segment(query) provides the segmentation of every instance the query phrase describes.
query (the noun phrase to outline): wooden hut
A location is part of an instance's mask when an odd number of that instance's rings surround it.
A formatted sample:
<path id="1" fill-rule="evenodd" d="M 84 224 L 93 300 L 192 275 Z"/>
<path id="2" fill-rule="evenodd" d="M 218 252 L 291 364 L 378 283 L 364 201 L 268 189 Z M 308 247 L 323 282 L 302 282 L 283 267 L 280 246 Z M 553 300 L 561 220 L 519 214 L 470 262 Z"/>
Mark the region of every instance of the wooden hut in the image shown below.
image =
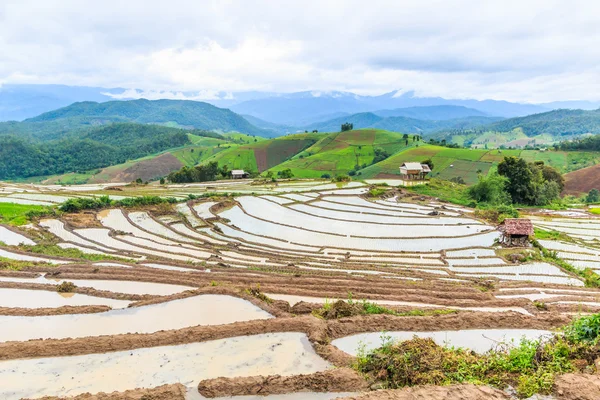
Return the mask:
<path id="1" fill-rule="evenodd" d="M 400 172 L 402 179 L 407 180 L 424 180 L 427 174 L 431 172 L 431 170 L 427 164 L 423 164 L 416 162 L 404 162 L 400 167 Z"/>
<path id="2" fill-rule="evenodd" d="M 503 245 L 510 246 L 527 246 L 529 237 L 534 234 L 534 228 L 531 220 L 524 218 L 507 218 L 500 224 L 499 229 L 502 233 L 500 241 Z"/>

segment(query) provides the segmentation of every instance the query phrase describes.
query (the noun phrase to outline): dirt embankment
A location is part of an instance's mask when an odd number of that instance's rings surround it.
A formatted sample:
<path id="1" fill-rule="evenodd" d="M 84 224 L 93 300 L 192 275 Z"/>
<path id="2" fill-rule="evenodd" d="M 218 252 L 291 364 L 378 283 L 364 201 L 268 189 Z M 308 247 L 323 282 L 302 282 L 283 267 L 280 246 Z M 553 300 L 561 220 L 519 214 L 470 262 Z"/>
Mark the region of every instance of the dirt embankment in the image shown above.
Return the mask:
<path id="1" fill-rule="evenodd" d="M 65 306 L 53 308 L 37 308 L 33 309 L 27 308 L 14 308 L 0 307 L 0 315 L 11 316 L 46 316 L 53 315 L 76 314 L 84 314 L 99 313 L 109 311 L 113 308 L 106 306 L 97 305 L 95 306 Z"/>
<path id="2" fill-rule="evenodd" d="M 556 376 L 553 391 L 561 400 L 596 400 L 600 399 L 600 375 L 569 374 Z"/>
<path id="3" fill-rule="evenodd" d="M 369 392 L 355 396 L 341 398 L 344 400 L 508 400 L 512 398 L 502 391 L 485 386 L 479 386 L 467 384 L 463 385 L 441 386 L 418 386 L 395 390 L 385 390 Z"/>
<path id="4" fill-rule="evenodd" d="M 181 384 L 173 384 L 171 385 L 165 385 L 150 389 L 136 389 L 123 392 L 101 393 L 93 394 L 87 393 L 71 397 L 61 397 L 47 396 L 35 399 L 38 400 L 186 400 L 186 388 Z M 27 400 L 31 399 L 23 399 Z"/>
<path id="5" fill-rule="evenodd" d="M 354 392 L 367 390 L 368 386 L 365 380 L 352 369 L 340 368 L 312 374 L 288 376 L 263 376 L 228 378 L 218 378 L 201 381 L 198 386 L 198 391 L 204 396 L 209 398 L 231 396 L 283 394 L 294 392 Z"/>
<path id="6" fill-rule="evenodd" d="M 216 326 L 197 326 L 176 330 L 162 331 L 149 334 L 128 334 L 70 339 L 50 339 L 0 343 L 0 360 L 22 358 L 45 357 L 100 353 L 151 347 L 183 344 L 266 333 L 285 332 L 302 332 L 306 334 L 318 354 L 338 366 L 347 366 L 352 359 L 349 355 L 329 344 L 330 340 L 357 333 L 402 330 L 417 331 L 461 329 L 510 328 L 552 329 L 564 325 L 570 321 L 570 317 L 550 314 L 531 317 L 516 313 L 472 313 L 468 312 L 448 315 L 415 317 L 398 317 L 386 315 L 370 315 L 326 321 L 309 316 L 248 321 Z"/>

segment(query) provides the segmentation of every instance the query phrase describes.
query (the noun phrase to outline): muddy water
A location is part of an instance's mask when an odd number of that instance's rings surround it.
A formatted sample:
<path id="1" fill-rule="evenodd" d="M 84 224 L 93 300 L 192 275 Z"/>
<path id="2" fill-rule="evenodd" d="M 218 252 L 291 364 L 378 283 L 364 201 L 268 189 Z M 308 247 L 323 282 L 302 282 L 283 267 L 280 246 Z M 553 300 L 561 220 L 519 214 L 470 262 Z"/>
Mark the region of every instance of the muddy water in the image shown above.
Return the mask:
<path id="1" fill-rule="evenodd" d="M 197 288 L 178 285 L 135 281 L 98 280 L 88 280 L 68 279 L 64 280 L 50 279 L 41 276 L 37 278 L 22 278 L 0 277 L 0 281 L 13 282 L 50 284 L 54 285 L 59 284 L 65 281 L 73 282 L 77 287 L 90 287 L 96 289 L 128 294 L 142 294 L 159 295 L 169 295 L 182 292 L 188 290 L 196 289 Z"/>
<path id="2" fill-rule="evenodd" d="M 2 288 L 0 291 L 0 307 L 35 308 L 52 308 L 64 306 L 80 306 L 103 305 L 109 306 L 114 309 L 125 308 L 129 305 L 129 301 L 118 300 L 71 293 L 62 293 L 40 290 L 12 289 L 6 289 Z"/>
<path id="3" fill-rule="evenodd" d="M 389 336 L 395 341 L 411 340 L 414 336 L 432 338 L 438 345 L 469 349 L 479 353 L 483 353 L 493 348 L 500 343 L 505 343 L 509 344 L 513 343 L 518 344 L 521 338 L 536 339 L 542 336 L 551 334 L 550 331 L 526 329 L 478 329 L 474 330 L 447 331 L 427 332 L 413 332 L 407 331 L 385 332 L 385 336 Z M 356 356 L 361 347 L 366 351 L 371 351 L 382 345 L 382 332 L 375 333 L 364 333 L 333 340 L 332 344 L 347 353 Z"/>
<path id="4" fill-rule="evenodd" d="M 0 387 L 0 398 L 7 400 L 48 395 L 71 396 L 86 392 L 102 392 L 122 391 L 135 388 L 148 388 L 180 382 L 191 389 L 196 388 L 200 380 L 222 377 L 264 375 L 288 375 L 313 373 L 325 370 L 332 366 L 314 352 L 304 333 L 274 333 L 230 338 L 200 343 L 139 349 L 103 354 L 6 361 L 0 363 L 0 375 L 3 383 Z"/>
<path id="5" fill-rule="evenodd" d="M 27 317 L 15 316 L 0 316 L 0 342 L 13 341 L 22 341 L 41 338 L 52 338 L 56 339 L 133 333 L 150 333 L 162 330 L 178 329 L 199 325 L 217 325 L 243 321 L 273 318 L 270 314 L 242 299 L 223 295 L 201 295 L 184 299 L 136 308 L 129 308 L 93 314 L 82 314 Z"/>

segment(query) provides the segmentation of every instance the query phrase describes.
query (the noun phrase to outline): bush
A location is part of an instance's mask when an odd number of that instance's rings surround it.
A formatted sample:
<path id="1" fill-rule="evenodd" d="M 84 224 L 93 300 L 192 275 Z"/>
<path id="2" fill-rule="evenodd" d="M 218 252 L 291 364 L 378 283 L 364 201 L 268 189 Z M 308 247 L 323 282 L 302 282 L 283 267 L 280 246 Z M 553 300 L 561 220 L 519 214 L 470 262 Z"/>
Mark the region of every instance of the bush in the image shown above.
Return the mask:
<path id="1" fill-rule="evenodd" d="M 59 208 L 60 211 L 69 213 L 78 212 L 82 210 L 95 209 L 100 209 L 111 206 L 111 202 L 109 196 L 102 196 L 98 198 L 73 198 L 68 200 L 60 205 Z"/>
<path id="2" fill-rule="evenodd" d="M 346 175 L 336 175 L 336 177 L 332 180 L 335 182 L 347 182 L 351 181 L 351 180 L 350 176 Z"/>
<path id="3" fill-rule="evenodd" d="M 321 178 L 324 179 L 331 179 L 331 175 L 329 173 L 325 173 L 321 175 Z"/>
<path id="4" fill-rule="evenodd" d="M 349 171 L 348 175 L 350 176 L 354 176 L 356 175 L 356 171 L 354 170 L 350 170 L 352 171 Z"/>
<path id="5" fill-rule="evenodd" d="M 57 286 L 57 292 L 62 293 L 70 293 L 74 291 L 77 287 L 74 283 L 66 281 L 63 282 Z"/>

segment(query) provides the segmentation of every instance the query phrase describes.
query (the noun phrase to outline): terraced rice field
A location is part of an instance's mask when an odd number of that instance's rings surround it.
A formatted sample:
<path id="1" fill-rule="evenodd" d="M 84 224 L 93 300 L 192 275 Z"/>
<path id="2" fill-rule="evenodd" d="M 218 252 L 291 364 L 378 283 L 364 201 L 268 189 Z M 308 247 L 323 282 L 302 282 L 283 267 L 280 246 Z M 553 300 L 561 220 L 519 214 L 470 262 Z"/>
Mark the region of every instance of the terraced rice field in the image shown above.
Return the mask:
<path id="1" fill-rule="evenodd" d="M 321 181 L 301 181 L 276 186 L 252 185 L 243 182 L 146 188 L 149 193 L 182 197 L 178 204 L 120 209 L 112 208 L 44 217 L 24 226 L 0 226 L 0 378 L 0 399 L 14 399 L 134 390 L 129 400 L 157 391 L 167 398 L 180 399 L 256 395 L 248 377 L 282 375 L 283 382 L 271 399 L 332 399 L 370 390 L 366 380 L 350 368 L 360 342 L 377 347 L 382 330 L 401 341 L 416 334 L 433 338 L 440 343 L 486 351 L 492 343 L 542 335 L 568 322 L 573 314 L 600 311 L 600 290 L 585 287 L 579 276 L 550 261 L 512 262 L 510 255 L 531 249 L 502 249 L 495 243 L 499 235 L 496 227 L 474 217 L 472 210 L 392 190 L 382 199 L 368 198 L 364 184 L 339 185 Z M 600 247 L 596 246 L 600 219 L 532 216 L 535 226 L 560 230 L 570 241 L 539 240 L 540 244 L 577 268 L 587 266 L 600 272 Z M 397 313 L 356 315 L 341 319 L 318 319 L 311 311 L 346 299 L 370 301 Z M 35 202 L 101 193 L 102 188 L 23 187 L 15 184 L 9 191 L 30 190 L 48 197 L 35 197 Z M 49 242 L 80 253 L 32 253 L 32 244 L 44 248 Z M 242 194 L 191 200 L 186 195 L 209 192 Z M 545 310 L 533 303 L 544 302 Z M 122 196 L 133 195 L 124 188 Z"/>

